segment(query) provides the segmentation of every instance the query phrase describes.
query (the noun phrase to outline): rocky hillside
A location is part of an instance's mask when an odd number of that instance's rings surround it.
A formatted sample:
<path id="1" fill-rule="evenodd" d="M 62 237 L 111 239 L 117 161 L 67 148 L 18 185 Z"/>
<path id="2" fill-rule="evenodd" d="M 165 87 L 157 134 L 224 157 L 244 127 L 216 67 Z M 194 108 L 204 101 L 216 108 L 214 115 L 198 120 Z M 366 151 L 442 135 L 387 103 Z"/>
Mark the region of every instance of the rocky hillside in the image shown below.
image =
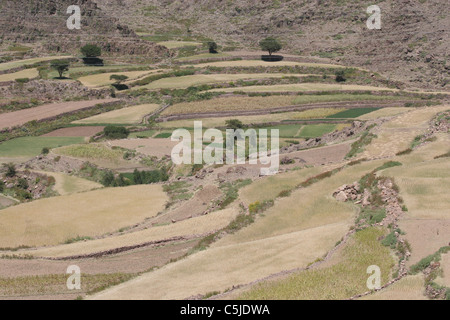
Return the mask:
<path id="1" fill-rule="evenodd" d="M 43 43 L 43 50 L 55 52 L 76 52 L 83 44 L 94 41 L 103 47 L 104 52 L 112 54 L 137 54 L 152 57 L 163 57 L 169 54 L 168 50 L 151 42 L 142 40 L 127 26 L 119 23 L 117 19 L 106 15 L 92 0 L 29 0 L 25 1 L 7 0 L 0 0 L 0 39 L 24 42 Z M 65 12 L 70 5 L 80 5 L 82 17 L 80 30 L 68 30 L 66 22 L 70 15 Z"/>
<path id="2" fill-rule="evenodd" d="M 270 35 L 276 36 L 284 41 L 286 52 L 323 57 L 348 65 L 356 65 L 386 74 L 396 80 L 404 81 L 415 87 L 432 88 L 448 88 L 450 66 L 448 61 L 450 24 L 446 0 L 384 0 L 377 3 L 382 11 L 382 30 L 368 30 L 366 26 L 367 15 L 366 10 L 374 1 L 336 0 L 199 0 L 194 1 L 176 0 L 93 0 L 107 13 L 133 29 L 163 36 L 199 36 L 213 39 L 222 44 L 230 46 L 236 45 L 255 46 L 262 37 Z"/>

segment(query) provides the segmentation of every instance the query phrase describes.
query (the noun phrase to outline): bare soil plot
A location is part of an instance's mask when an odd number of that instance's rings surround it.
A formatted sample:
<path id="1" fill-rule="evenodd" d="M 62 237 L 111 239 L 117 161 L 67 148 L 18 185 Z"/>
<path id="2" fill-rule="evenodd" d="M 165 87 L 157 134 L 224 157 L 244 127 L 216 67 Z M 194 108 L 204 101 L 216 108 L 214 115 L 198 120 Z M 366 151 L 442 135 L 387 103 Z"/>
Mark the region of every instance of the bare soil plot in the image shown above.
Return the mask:
<path id="1" fill-rule="evenodd" d="M 0 75 L 0 82 L 4 82 L 13 81 L 17 79 L 22 79 L 26 78 L 31 79 L 37 78 L 39 75 L 39 71 L 35 68 L 31 68 L 33 69 L 27 69 L 19 71 L 14 73 L 4 74 Z"/>
<path id="2" fill-rule="evenodd" d="M 450 219 L 441 219 L 437 220 L 429 219 L 411 219 L 405 218 L 400 221 L 399 225 L 401 230 L 406 233 L 405 237 L 411 245 L 412 250 L 410 258 L 407 263 L 408 266 L 412 266 L 427 256 L 436 252 L 440 248 L 449 244 L 450 226 Z"/>
<path id="3" fill-rule="evenodd" d="M 44 137 L 91 137 L 103 131 L 104 127 L 105 126 L 81 126 L 79 127 L 71 127 L 59 129 L 58 129 L 42 136 Z"/>
<path id="4" fill-rule="evenodd" d="M 422 274 L 407 276 L 390 286 L 382 290 L 370 295 L 361 298 L 360 300 L 427 300 L 427 298 L 424 294 L 424 278 Z"/>
<path id="5" fill-rule="evenodd" d="M 144 117 L 153 113 L 161 106 L 157 104 L 143 104 L 124 108 L 117 110 L 115 110 L 77 121 L 72 122 L 78 124 L 95 124 L 99 123 L 118 124 L 138 124 L 142 122 Z"/>
<path id="6" fill-rule="evenodd" d="M 148 185 L 144 186 L 134 186 L 123 188 L 112 188 L 38 200 L 5 209 L 0 211 L 0 241 L 3 247 L 17 247 L 23 245 L 32 246 L 55 245 L 77 237 L 95 237 L 142 221 L 146 218 L 155 216 L 164 209 L 164 205 L 168 198 L 160 185 Z"/>
<path id="7" fill-rule="evenodd" d="M 29 109 L 0 114 L 0 130 L 1 130 L 22 125 L 30 121 L 48 119 L 62 114 L 93 107 L 98 104 L 110 103 L 118 101 L 120 100 L 111 98 L 109 99 L 103 99 L 84 101 L 68 102 L 48 104 Z"/>
<path id="8" fill-rule="evenodd" d="M 383 108 L 364 115 L 358 117 L 357 119 L 362 120 L 370 120 L 387 117 L 390 117 L 398 115 L 414 110 L 414 109 L 406 107 L 386 107 L 388 108 Z"/>
<path id="9" fill-rule="evenodd" d="M 167 155 L 171 155 L 172 150 L 174 146 L 178 144 L 178 142 L 173 142 L 169 139 L 159 139 L 149 138 L 147 139 L 133 139 L 115 140 L 110 142 L 111 145 L 129 149 L 135 150 L 146 155 L 153 156 L 160 158 Z"/>
<path id="10" fill-rule="evenodd" d="M 78 265 L 84 274 L 119 273 L 117 272 L 130 273 L 135 273 L 142 272 L 151 268 L 161 266 L 173 259 L 183 255 L 198 242 L 193 240 L 191 241 L 179 242 L 162 246 L 156 246 L 137 249 L 121 253 L 115 255 L 102 257 L 94 259 L 81 259 L 61 261 L 38 259 L 27 260 L 9 259 L 0 259 L 0 278 L 11 277 L 35 276 L 57 274 L 64 274 L 69 265 Z"/>

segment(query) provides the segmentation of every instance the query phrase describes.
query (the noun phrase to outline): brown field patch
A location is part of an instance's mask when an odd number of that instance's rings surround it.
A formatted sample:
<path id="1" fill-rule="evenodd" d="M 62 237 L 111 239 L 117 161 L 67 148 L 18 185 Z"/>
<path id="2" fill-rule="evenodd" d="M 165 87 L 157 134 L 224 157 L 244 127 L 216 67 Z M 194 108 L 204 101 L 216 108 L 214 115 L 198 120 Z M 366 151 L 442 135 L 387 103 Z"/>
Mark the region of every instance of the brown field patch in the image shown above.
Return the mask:
<path id="1" fill-rule="evenodd" d="M 91 137 L 103 131 L 104 127 L 105 126 L 83 126 L 79 127 L 71 127 L 58 129 L 42 136 L 46 137 Z"/>
<path id="2" fill-rule="evenodd" d="M 34 120 L 41 120 L 51 118 L 59 115 L 93 107 L 98 104 L 114 102 L 120 100 L 111 98 L 109 99 L 101 99 L 85 101 L 78 101 L 48 104 L 29 109 L 0 114 L 0 130 L 13 127 L 19 126 Z"/>

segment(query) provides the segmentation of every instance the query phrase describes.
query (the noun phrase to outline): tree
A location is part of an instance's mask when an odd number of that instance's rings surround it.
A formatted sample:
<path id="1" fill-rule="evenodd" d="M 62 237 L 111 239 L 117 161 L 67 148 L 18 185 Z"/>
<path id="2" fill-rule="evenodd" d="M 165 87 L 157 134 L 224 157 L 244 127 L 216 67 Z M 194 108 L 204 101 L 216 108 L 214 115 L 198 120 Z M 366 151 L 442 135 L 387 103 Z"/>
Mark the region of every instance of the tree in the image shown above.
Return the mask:
<path id="1" fill-rule="evenodd" d="M 104 134 L 106 138 L 111 139 L 126 139 L 130 133 L 130 132 L 126 127 L 109 125 L 104 128 Z"/>
<path id="2" fill-rule="evenodd" d="M 282 45 L 278 42 L 278 40 L 272 37 L 268 37 L 268 38 L 261 40 L 259 44 L 260 44 L 261 49 L 265 51 L 268 51 L 270 56 L 274 53 L 279 51 L 282 49 Z"/>
<path id="3" fill-rule="evenodd" d="M 229 119 L 231 120 L 226 120 L 225 122 L 227 129 L 232 129 L 236 130 L 238 129 L 242 129 L 244 128 L 244 124 L 238 119 Z"/>
<path id="4" fill-rule="evenodd" d="M 128 76 L 122 75 L 121 75 L 114 74 L 110 76 L 110 80 L 116 80 L 116 82 L 112 85 L 118 90 L 123 90 L 128 89 L 128 86 L 122 84 L 122 82 L 128 79 Z"/>
<path id="5" fill-rule="evenodd" d="M 51 63 L 51 68 L 55 69 L 59 74 L 59 79 L 63 78 L 63 73 L 69 70 L 69 65 L 70 65 L 69 61 L 65 60 L 58 60 Z"/>
<path id="6" fill-rule="evenodd" d="M 336 80 L 335 78 L 336 82 L 344 82 L 348 79 L 346 79 L 345 71 L 343 70 L 339 70 L 335 72 Z"/>
<path id="7" fill-rule="evenodd" d="M 84 46 L 80 49 L 80 50 L 83 55 L 88 58 L 93 58 L 101 56 L 101 48 L 93 44 L 88 44 Z"/>
<path id="8" fill-rule="evenodd" d="M 218 47 L 217 43 L 213 41 L 209 42 L 208 43 L 209 53 L 214 54 L 218 53 L 217 51 Z"/>

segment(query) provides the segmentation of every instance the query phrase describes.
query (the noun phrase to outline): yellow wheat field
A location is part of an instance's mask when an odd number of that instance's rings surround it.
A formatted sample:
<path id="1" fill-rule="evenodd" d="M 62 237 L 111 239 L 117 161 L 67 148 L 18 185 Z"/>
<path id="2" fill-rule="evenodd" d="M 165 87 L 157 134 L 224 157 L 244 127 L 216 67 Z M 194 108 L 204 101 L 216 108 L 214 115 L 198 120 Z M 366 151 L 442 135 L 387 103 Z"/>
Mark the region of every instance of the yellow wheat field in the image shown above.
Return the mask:
<path id="1" fill-rule="evenodd" d="M 154 70 L 148 71 L 134 71 L 126 72 L 104 73 L 97 74 L 81 77 L 77 79 L 85 86 L 90 87 L 100 87 L 110 85 L 117 81 L 110 79 L 111 75 L 120 75 L 127 76 L 130 80 L 134 80 L 145 76 L 151 74 L 159 72 L 159 70 Z"/>
<path id="2" fill-rule="evenodd" d="M 14 80 L 18 79 L 22 79 L 26 78 L 31 79 L 37 78 L 39 75 L 39 71 L 35 68 L 31 68 L 33 69 L 27 69 L 19 71 L 14 73 L 4 74 L 0 75 L 0 82 L 14 81 Z"/>
<path id="3" fill-rule="evenodd" d="M 147 115 L 154 113 L 160 106 L 157 104 L 143 104 L 141 105 L 133 106 L 120 109 L 108 112 L 84 119 L 72 122 L 78 124 L 94 124 L 98 123 L 105 124 L 137 124 L 142 122 L 143 118 Z"/>
<path id="4" fill-rule="evenodd" d="M 142 221 L 148 217 L 152 217 L 162 211 L 168 198 L 160 185 L 147 185 L 145 186 L 134 186 L 122 188 L 112 188 L 38 200 L 5 209 L 0 212 L 0 243 L 6 247 L 55 245 L 77 237 L 92 237 L 116 231 L 120 228 L 129 226 Z"/>
<path id="5" fill-rule="evenodd" d="M 362 300 L 428 300 L 424 294 L 424 278 L 422 274 L 414 275 L 407 276 L 399 281 L 388 287 L 382 290 L 367 296 L 360 298 Z"/>
<path id="6" fill-rule="evenodd" d="M 379 87 L 359 85 L 343 85 L 337 84 L 315 83 L 302 83 L 298 84 L 284 84 L 276 85 L 258 86 L 238 87 L 228 88 L 212 89 L 207 92 L 234 92 L 238 91 L 243 92 L 296 92 L 319 91 L 391 91 L 395 92 L 399 90 L 395 89 L 392 89 L 384 87 Z"/>
<path id="7" fill-rule="evenodd" d="M 168 225 L 159 226 L 143 230 L 112 237 L 110 237 L 83 242 L 79 242 L 34 250 L 24 250 L 16 253 L 23 255 L 29 254 L 38 257 L 63 257 L 101 252 L 121 247 L 137 245 L 148 242 L 185 236 L 201 235 L 214 232 L 227 226 L 236 216 L 240 211 L 235 207 L 231 207 L 220 211 L 213 212 L 207 215 L 197 217 Z M 139 197 L 143 197 L 148 194 L 135 189 L 135 193 L 142 193 L 141 196 L 137 195 L 129 195 L 131 201 L 135 201 Z M 153 214 L 153 209 L 146 208 L 142 204 L 136 203 L 135 206 L 140 206 L 138 212 L 143 210 Z M 154 201 L 154 197 L 150 197 L 148 201 Z M 129 226 L 130 222 L 124 225 Z M 157 204 L 160 201 L 156 200 Z M 157 198 L 158 192 L 155 196 Z M 0 252 L 2 254 L 6 252 Z"/>
<path id="8" fill-rule="evenodd" d="M 289 77 L 304 77 L 309 75 L 303 74 L 294 74 L 272 73 L 260 73 L 256 74 L 216 74 L 204 75 L 204 74 L 175 77 L 166 78 L 154 81 L 149 84 L 142 86 L 137 86 L 132 88 L 133 90 L 140 89 L 166 89 L 185 88 L 205 84 L 220 83 L 241 80 L 248 80 L 265 79 Z"/>

